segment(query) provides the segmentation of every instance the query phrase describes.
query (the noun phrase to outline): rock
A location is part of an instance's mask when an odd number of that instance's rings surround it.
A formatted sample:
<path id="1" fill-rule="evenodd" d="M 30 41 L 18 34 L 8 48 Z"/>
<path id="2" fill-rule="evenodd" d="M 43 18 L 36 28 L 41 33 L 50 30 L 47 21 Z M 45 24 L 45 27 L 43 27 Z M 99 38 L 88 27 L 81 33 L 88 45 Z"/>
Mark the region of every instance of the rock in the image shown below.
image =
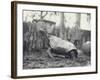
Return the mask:
<path id="1" fill-rule="evenodd" d="M 83 42 L 82 49 L 83 53 L 84 51 L 84 54 L 90 56 L 91 54 L 91 43 L 92 42 L 88 41 L 84 43 Z"/>

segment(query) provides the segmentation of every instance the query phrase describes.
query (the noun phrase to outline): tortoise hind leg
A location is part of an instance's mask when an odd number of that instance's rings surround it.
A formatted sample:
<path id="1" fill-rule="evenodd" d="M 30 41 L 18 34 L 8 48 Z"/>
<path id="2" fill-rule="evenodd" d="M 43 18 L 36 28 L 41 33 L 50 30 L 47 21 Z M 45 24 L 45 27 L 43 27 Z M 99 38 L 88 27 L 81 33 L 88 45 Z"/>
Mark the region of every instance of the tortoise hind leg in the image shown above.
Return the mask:
<path id="1" fill-rule="evenodd" d="M 77 50 L 72 50 L 70 53 L 73 60 L 74 60 L 78 58 L 78 54 Z"/>
<path id="2" fill-rule="evenodd" d="M 74 49 L 70 51 L 66 54 L 67 55 L 64 57 L 69 56 L 70 59 L 75 60 L 77 57 L 78 59 L 78 54 L 77 50 L 74 50 Z"/>

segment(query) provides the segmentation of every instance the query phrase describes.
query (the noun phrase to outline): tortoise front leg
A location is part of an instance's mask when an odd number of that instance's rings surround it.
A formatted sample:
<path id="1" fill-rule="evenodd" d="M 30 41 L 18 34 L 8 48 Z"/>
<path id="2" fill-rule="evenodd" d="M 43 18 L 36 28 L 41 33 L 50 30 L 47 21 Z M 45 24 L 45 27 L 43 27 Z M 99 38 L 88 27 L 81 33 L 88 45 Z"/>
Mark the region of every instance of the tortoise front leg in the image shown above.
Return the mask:
<path id="1" fill-rule="evenodd" d="M 50 50 L 52 49 L 50 48 L 48 48 L 47 52 L 50 58 L 54 59 L 54 56 L 52 55 Z"/>

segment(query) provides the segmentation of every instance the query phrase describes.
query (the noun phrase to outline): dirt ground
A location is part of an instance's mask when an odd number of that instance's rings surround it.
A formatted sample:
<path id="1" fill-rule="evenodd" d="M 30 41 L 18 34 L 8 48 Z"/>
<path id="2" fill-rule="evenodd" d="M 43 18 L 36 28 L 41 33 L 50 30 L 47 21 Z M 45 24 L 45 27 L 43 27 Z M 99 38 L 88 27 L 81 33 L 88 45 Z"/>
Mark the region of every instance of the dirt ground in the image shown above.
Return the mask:
<path id="1" fill-rule="evenodd" d="M 87 66 L 91 64 L 90 61 L 90 57 L 83 54 L 79 54 L 77 59 L 76 60 L 66 59 L 66 58 L 62 56 L 62 57 L 57 56 L 59 55 L 53 54 L 55 55 L 55 59 L 51 59 L 46 52 L 46 50 L 41 50 L 43 51 L 35 52 L 37 51 L 29 52 L 24 52 L 23 61 L 23 69 L 31 69 L 46 68 L 53 68 L 68 67 L 76 67 L 83 66 Z"/>

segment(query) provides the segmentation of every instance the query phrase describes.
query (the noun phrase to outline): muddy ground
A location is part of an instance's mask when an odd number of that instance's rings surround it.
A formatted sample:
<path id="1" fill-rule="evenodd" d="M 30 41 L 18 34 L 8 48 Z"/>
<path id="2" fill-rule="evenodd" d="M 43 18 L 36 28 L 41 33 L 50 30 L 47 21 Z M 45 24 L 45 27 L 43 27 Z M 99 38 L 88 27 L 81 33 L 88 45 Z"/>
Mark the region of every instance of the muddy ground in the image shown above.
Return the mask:
<path id="1" fill-rule="evenodd" d="M 23 69 L 34 69 L 38 68 L 36 69 L 41 68 L 52 68 L 67 67 L 76 67 L 83 66 L 87 66 L 91 64 L 90 61 L 90 57 L 85 55 L 83 52 L 83 54 L 79 54 L 77 59 L 75 60 L 67 59 L 63 56 L 61 56 L 61 57 L 55 54 L 54 53 L 55 59 L 51 59 L 48 55 L 46 51 L 47 50 L 41 50 L 43 51 L 40 51 L 36 52 L 38 51 L 26 52 L 25 50 L 23 57 Z"/>

